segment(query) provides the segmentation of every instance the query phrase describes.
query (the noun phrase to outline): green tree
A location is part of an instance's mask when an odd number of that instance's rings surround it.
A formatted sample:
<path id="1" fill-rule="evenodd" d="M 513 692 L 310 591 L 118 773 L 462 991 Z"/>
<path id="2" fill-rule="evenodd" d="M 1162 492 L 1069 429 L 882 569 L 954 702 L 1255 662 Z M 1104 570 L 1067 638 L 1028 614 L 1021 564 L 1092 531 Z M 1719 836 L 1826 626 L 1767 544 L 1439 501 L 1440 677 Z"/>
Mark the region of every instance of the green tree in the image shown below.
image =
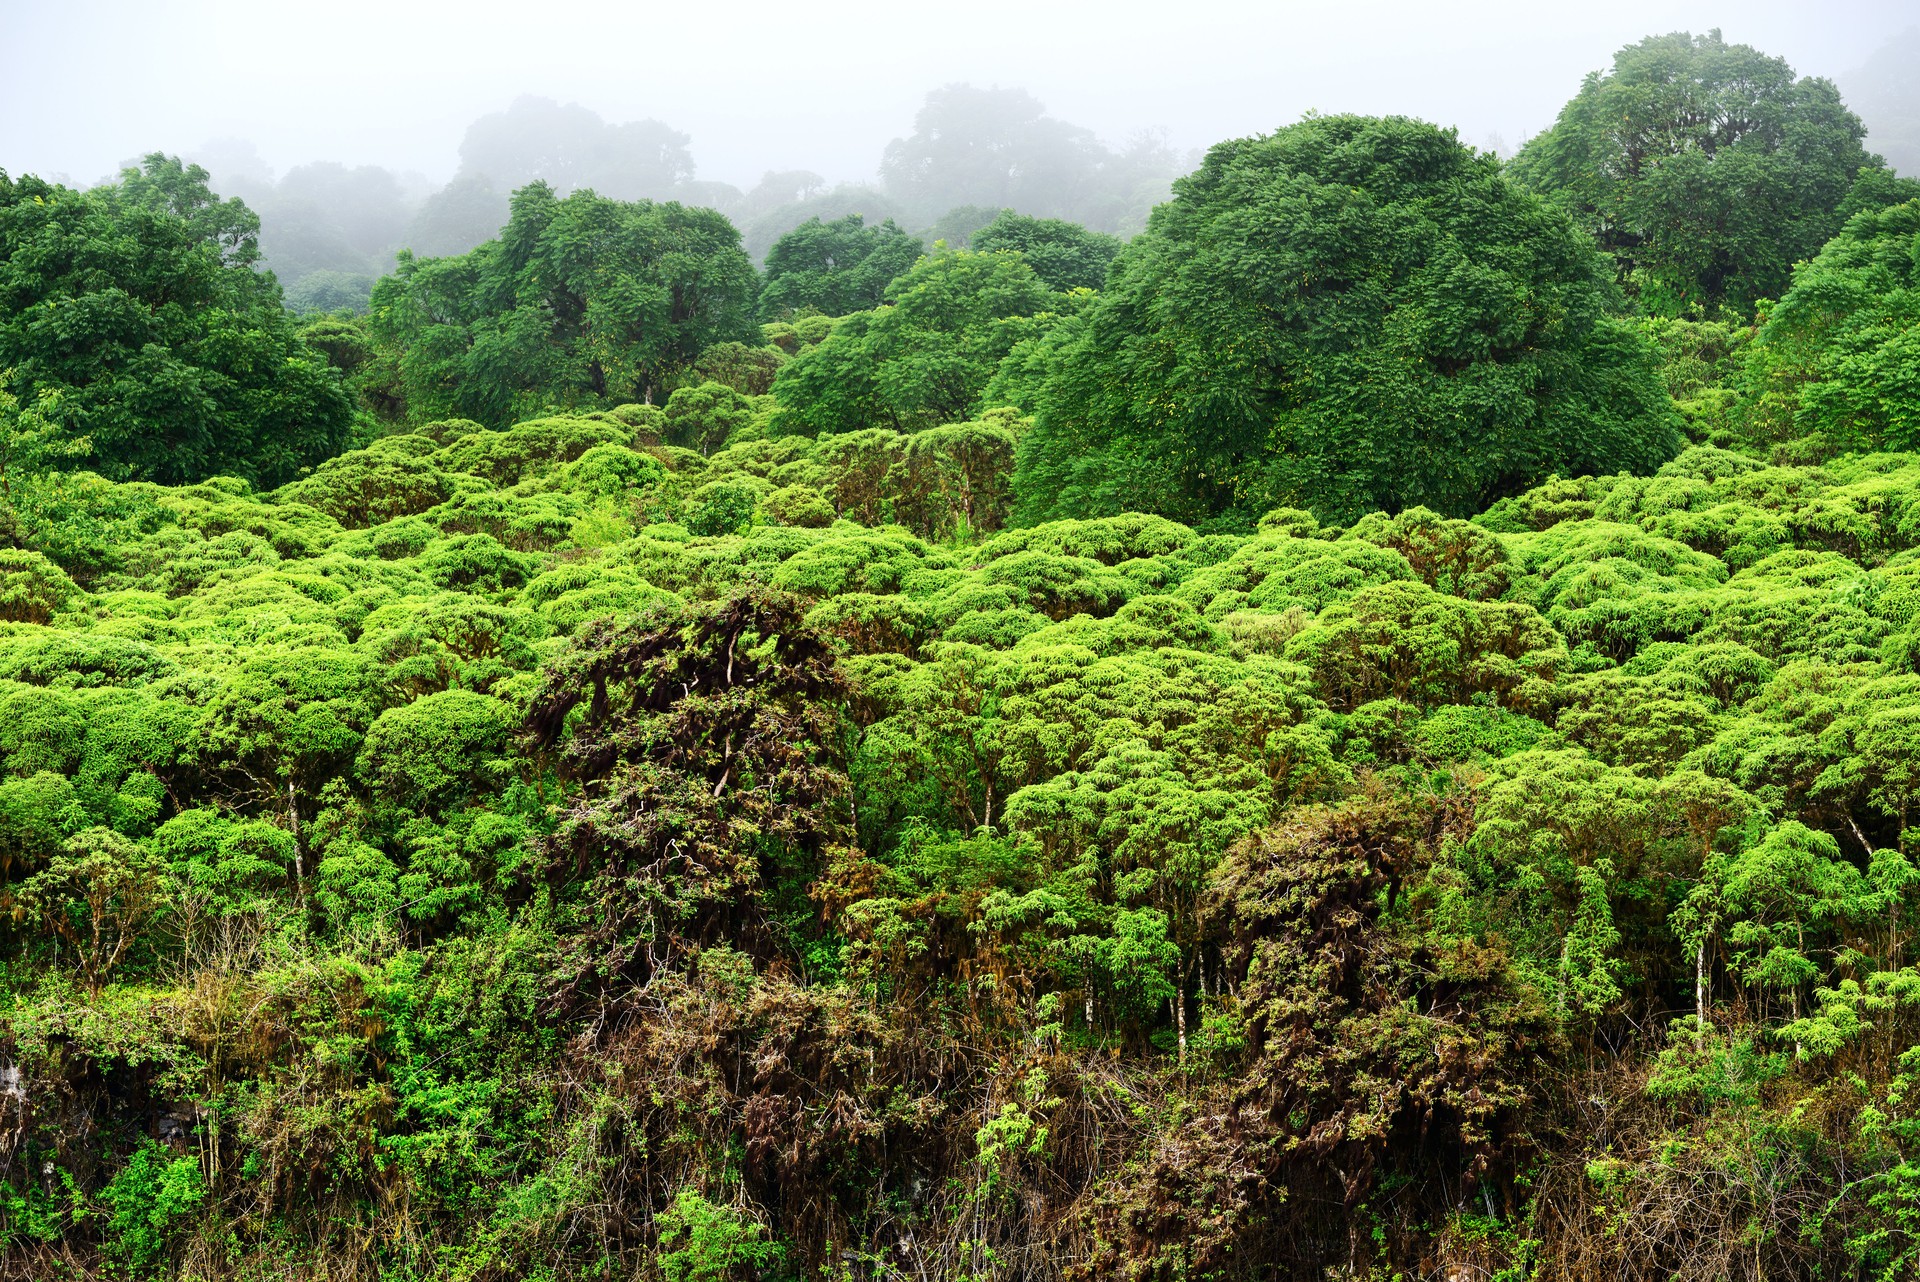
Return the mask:
<path id="1" fill-rule="evenodd" d="M 1514 177 L 1564 206 L 1616 261 L 1619 277 L 1650 311 L 1667 314 L 1724 304 L 1743 314 L 1760 298 L 1779 296 L 1796 261 L 1809 257 L 1840 228 L 1839 209 L 1861 169 L 1881 164 L 1863 148 L 1864 128 L 1826 79 L 1796 78 L 1787 63 L 1744 45 L 1729 45 L 1716 30 L 1697 37 L 1683 32 L 1654 36 L 1618 51 L 1610 71 L 1590 75 L 1551 129 L 1531 140 L 1511 165 Z"/>
<path id="2" fill-rule="evenodd" d="M 1920 265 L 1912 249 L 1920 240 L 1920 199 L 1858 215 L 1811 261 L 1799 265 L 1790 288 L 1764 317 L 1746 374 L 1745 432 L 1760 445 L 1803 439 L 1824 455 L 1846 451 L 1907 450 L 1920 446 Z"/>
<path id="3" fill-rule="evenodd" d="M 672 380 L 714 343 L 750 338 L 755 278 L 735 230 L 719 213 L 672 204 L 622 203 L 582 190 L 562 200 L 542 182 L 517 190 L 502 236 L 458 258 L 418 259 L 402 254 L 398 271 L 377 285 L 371 309 L 374 336 L 398 351 L 400 377 L 413 418 L 467 417 L 500 428 L 550 406 L 603 408 L 662 399 Z"/>
<path id="4" fill-rule="evenodd" d="M 668 399 L 665 408 L 665 436 L 668 443 L 709 455 L 722 448 L 732 434 L 754 421 L 757 409 L 748 398 L 727 384 L 709 381 L 677 388 Z"/>
<path id="5" fill-rule="evenodd" d="M 1802 993 L 1824 973 L 1819 961 L 1821 953 L 1836 949 L 1839 931 L 1850 918 L 1867 915 L 1876 905 L 1869 880 L 1841 857 L 1838 843 L 1830 836 L 1789 820 L 1731 856 L 1717 856 L 1708 862 L 1697 898 L 1717 912 L 1732 954 L 1732 970 L 1744 983 L 1785 996 L 1791 1018 L 1797 1020 L 1802 1012 Z"/>
<path id="6" fill-rule="evenodd" d="M 1062 293 L 1075 289 L 1100 289 L 1104 283 L 1108 267 L 1123 245 L 1119 239 L 1064 220 L 1034 218 L 1006 210 L 973 237 L 969 246 L 978 252 L 1018 251 L 1050 289 Z"/>
<path id="7" fill-rule="evenodd" d="M 106 828 L 89 828 L 71 837 L 46 866 L 21 882 L 15 895 L 17 905 L 38 914 L 49 930 L 75 950 L 84 982 L 95 995 L 138 942 L 148 924 L 169 903 L 170 880 L 160 859 L 142 846 Z"/>
<path id="8" fill-rule="evenodd" d="M 765 1240 L 765 1228 L 742 1215 L 737 1208 L 714 1203 L 692 1188 L 681 1188 L 671 1205 L 658 1216 L 660 1249 L 658 1264 L 668 1282 L 725 1282 L 748 1275 L 759 1276 L 761 1271 L 780 1262 L 784 1253 L 778 1243 Z"/>
<path id="9" fill-rule="evenodd" d="M 353 417 L 350 402 L 329 362 L 299 339 L 273 278 L 256 272 L 258 221 L 242 203 L 211 194 L 205 170 L 156 154 L 113 184 L 80 193 L 27 175 L 16 181 L 0 173 L 0 370 L 10 370 L 8 391 L 19 402 L 10 419 L 36 414 L 45 421 L 28 432 L 42 465 L 88 467 L 110 477 L 184 483 L 222 472 L 272 486 L 341 449 Z"/>
<path id="10" fill-rule="evenodd" d="M 1000 362 L 1024 334 L 1018 321 L 1050 309 L 1054 297 L 1026 262 L 1015 254 L 954 251 L 924 257 L 893 285 L 891 305 L 843 320 L 824 342 L 804 350 L 776 376 L 773 393 L 781 406 L 775 430 L 812 437 L 875 427 L 911 430 L 964 421 L 982 409 L 981 397 Z"/>
<path id="11" fill-rule="evenodd" d="M 891 219 L 866 227 L 864 217 L 857 213 L 829 222 L 813 217 L 779 238 L 767 254 L 761 304 L 762 314 L 770 320 L 809 307 L 834 317 L 878 307 L 885 299 L 888 285 L 911 267 L 924 250 L 919 239 L 898 228 Z"/>
<path id="12" fill-rule="evenodd" d="M 1466 514 L 1550 474 L 1652 469 L 1675 451 L 1679 439 L 1644 336 L 1609 315 L 1599 258 L 1564 216 L 1502 180 L 1497 162 L 1461 145 L 1452 133 L 1417 121 L 1344 116 L 1312 118 L 1270 136 L 1221 143 L 1116 262 L 1073 347 L 1059 356 L 1022 449 L 1016 488 L 1026 520 L 1152 510 L 1188 522 L 1222 517 L 1249 527 L 1260 513 L 1285 503 L 1338 519 L 1419 504 L 1446 514 Z"/>
<path id="13" fill-rule="evenodd" d="M 929 429 L 906 438 L 898 464 L 890 474 L 897 488 L 893 503 L 897 518 L 924 537 L 971 536 L 995 532 L 1005 525 L 1011 503 L 1010 482 L 1018 437 L 1027 424 L 1001 409 L 981 420 Z"/>

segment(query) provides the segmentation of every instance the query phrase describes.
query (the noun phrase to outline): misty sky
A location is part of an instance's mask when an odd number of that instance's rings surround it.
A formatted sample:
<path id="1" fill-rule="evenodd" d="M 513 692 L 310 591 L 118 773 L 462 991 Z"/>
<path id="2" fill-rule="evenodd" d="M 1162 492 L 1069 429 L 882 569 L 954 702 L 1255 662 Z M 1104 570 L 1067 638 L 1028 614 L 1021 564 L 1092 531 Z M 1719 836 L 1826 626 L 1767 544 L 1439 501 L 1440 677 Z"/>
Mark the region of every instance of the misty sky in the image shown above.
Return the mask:
<path id="1" fill-rule="evenodd" d="M 248 137 L 277 171 L 315 159 L 380 164 L 444 181 L 454 171 L 461 134 L 472 119 L 529 92 L 580 103 L 611 121 L 656 117 L 691 135 L 700 178 L 749 185 L 767 168 L 809 168 L 833 180 L 870 180 L 886 140 L 906 133 L 925 90 L 950 81 L 1030 88 L 1056 117 L 1092 127 L 1110 142 L 1159 126 L 1182 148 L 1275 128 L 1309 110 L 1412 114 L 1457 127 L 1477 145 L 1498 132 L 1510 145 L 1547 125 L 1586 72 L 1606 65 L 1614 48 L 1650 33 L 1720 26 L 1726 37 L 1788 58 L 1799 72 L 1841 78 L 1890 36 L 1920 20 L 1914 0 L 1449 4 L 1403 0 L 1290 3 L 997 0 L 959 4 L 652 3 L 551 0 L 521 4 L 340 0 L 310 6 L 235 0 L 0 0 L 0 168 L 93 181 L 144 150 L 190 151 L 213 138 Z"/>

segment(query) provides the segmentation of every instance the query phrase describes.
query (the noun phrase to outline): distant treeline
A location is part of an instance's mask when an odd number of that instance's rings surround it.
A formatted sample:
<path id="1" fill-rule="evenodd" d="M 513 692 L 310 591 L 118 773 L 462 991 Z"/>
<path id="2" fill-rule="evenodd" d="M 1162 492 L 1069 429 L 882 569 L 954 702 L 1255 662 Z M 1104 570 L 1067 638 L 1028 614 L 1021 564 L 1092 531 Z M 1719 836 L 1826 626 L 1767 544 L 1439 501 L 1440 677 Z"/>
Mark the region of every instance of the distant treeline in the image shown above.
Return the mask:
<path id="1" fill-rule="evenodd" d="M 373 280 L 391 270 L 398 248 L 433 257 L 462 253 L 497 235 L 506 221 L 511 191 L 539 179 L 563 195 L 582 187 L 619 200 L 670 200 L 717 209 L 737 223 L 750 256 L 760 263 L 779 236 L 815 216 L 828 221 L 857 213 L 960 248 L 1003 207 L 1126 237 L 1141 231 L 1152 206 L 1165 199 L 1172 179 L 1198 162 L 1150 134 L 1115 147 L 1083 127 L 1056 119 L 1027 91 L 954 84 L 929 92 L 911 133 L 887 145 L 872 183 L 833 184 L 805 169 L 770 170 L 749 190 L 698 178 L 691 137 L 656 119 L 612 124 L 581 105 L 528 96 L 475 121 L 467 130 L 455 178 L 437 188 L 420 175 L 330 162 L 305 164 L 276 177 L 250 144 L 236 139 L 210 143 L 187 156 L 209 170 L 215 190 L 243 199 L 262 216 L 262 263 L 275 271 L 297 312 L 364 306 Z M 1915 28 L 1884 47 L 1843 84 L 1848 102 L 1867 123 L 1869 144 L 1897 173 L 1920 177 L 1920 28 Z"/>
<path id="2" fill-rule="evenodd" d="M 1100 231 L 1128 235 L 1141 229 L 1152 206 L 1166 198 L 1171 180 L 1197 161 L 1148 133 L 1114 149 L 1085 128 L 1052 118 L 1027 91 L 954 84 L 929 92 L 911 134 L 888 144 L 874 183 L 833 185 L 807 169 L 769 171 L 749 190 L 697 178 L 690 137 L 657 120 L 611 124 L 585 107 L 527 95 L 468 127 L 454 179 L 436 189 L 419 175 L 327 162 L 299 166 L 276 178 L 251 144 L 237 140 L 211 143 L 188 156 L 208 170 L 215 190 L 243 199 L 262 216 L 262 262 L 279 276 L 290 307 L 302 312 L 365 306 L 374 279 L 392 269 L 395 251 L 406 247 L 423 256 L 458 255 L 496 236 L 507 220 L 510 192 L 539 180 L 563 195 L 583 188 L 617 200 L 668 200 L 720 210 L 740 226 L 747 251 L 758 263 L 781 235 L 811 218 L 836 219 L 855 213 L 961 246 L 1002 209 L 1078 222 Z"/>

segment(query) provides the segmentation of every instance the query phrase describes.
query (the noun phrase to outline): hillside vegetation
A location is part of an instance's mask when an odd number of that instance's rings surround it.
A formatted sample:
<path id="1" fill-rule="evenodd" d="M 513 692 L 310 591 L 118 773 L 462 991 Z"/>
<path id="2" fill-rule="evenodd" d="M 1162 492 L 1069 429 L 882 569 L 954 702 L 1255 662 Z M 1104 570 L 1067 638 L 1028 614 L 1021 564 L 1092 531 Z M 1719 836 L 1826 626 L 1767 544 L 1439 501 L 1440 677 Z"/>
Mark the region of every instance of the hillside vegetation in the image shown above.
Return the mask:
<path id="1" fill-rule="evenodd" d="M 1126 246 L 1049 217 L 998 215 L 969 248 L 914 254 L 895 225 L 805 224 L 757 271 L 717 213 L 523 186 L 500 238 L 459 257 L 410 259 L 373 289 L 373 311 L 290 325 L 249 263 L 249 225 L 185 166 L 89 194 L 0 178 L 0 967 L 0 1278 L 597 1279 L 1895 1279 L 1920 1268 L 1920 446 L 1920 191 L 1870 161 L 1822 197 L 1835 234 L 1768 299 L 1769 256 L 1695 268 L 1591 236 L 1536 169 L 1524 184 L 1440 128 L 1399 118 L 1313 117 L 1267 137 L 1222 143 Z M 130 227 L 235 307 L 224 331 L 282 356 L 249 364 L 172 312 L 139 359 L 254 409 L 190 460 L 126 390 L 126 330 L 59 329 L 67 315 L 132 319 Z M 1832 125 L 1838 97 L 1790 77 L 1747 81 Z M 1706 59 L 1716 93 L 1727 47 L 1677 36 L 1621 58 Z M 285 389 L 317 388 L 330 433 L 288 434 Z"/>

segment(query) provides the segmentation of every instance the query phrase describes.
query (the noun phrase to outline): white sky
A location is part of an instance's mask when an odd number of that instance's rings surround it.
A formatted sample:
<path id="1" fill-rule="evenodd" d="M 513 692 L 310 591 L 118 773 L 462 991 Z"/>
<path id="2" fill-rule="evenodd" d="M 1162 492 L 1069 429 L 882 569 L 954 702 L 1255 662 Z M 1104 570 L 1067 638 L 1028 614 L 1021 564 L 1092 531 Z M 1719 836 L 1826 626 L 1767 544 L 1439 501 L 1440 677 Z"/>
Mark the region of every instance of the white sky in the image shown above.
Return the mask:
<path id="1" fill-rule="evenodd" d="M 378 164 L 448 178 L 467 122 L 528 92 L 581 103 L 611 121 L 656 117 L 690 134 L 700 177 L 749 185 L 767 168 L 810 168 L 834 180 L 870 179 L 886 140 L 906 133 L 925 90 L 950 81 L 1028 87 L 1057 117 L 1091 127 L 1113 142 L 1155 126 L 1184 148 L 1273 128 L 1308 110 L 1411 114 L 1458 127 L 1476 145 L 1497 131 L 1511 145 L 1548 124 L 1587 71 L 1605 66 L 1616 48 L 1651 33 L 1721 27 L 1726 37 L 1788 58 L 1799 72 L 1840 78 L 1920 15 L 1917 0 L 1507 2 L 1140 0 L 981 0 L 945 5 L 746 0 L 427 4 L 403 0 L 0 0 L 0 168 L 94 181 L 145 150 L 188 151 L 215 137 L 248 137 L 277 171 L 315 159 Z"/>

